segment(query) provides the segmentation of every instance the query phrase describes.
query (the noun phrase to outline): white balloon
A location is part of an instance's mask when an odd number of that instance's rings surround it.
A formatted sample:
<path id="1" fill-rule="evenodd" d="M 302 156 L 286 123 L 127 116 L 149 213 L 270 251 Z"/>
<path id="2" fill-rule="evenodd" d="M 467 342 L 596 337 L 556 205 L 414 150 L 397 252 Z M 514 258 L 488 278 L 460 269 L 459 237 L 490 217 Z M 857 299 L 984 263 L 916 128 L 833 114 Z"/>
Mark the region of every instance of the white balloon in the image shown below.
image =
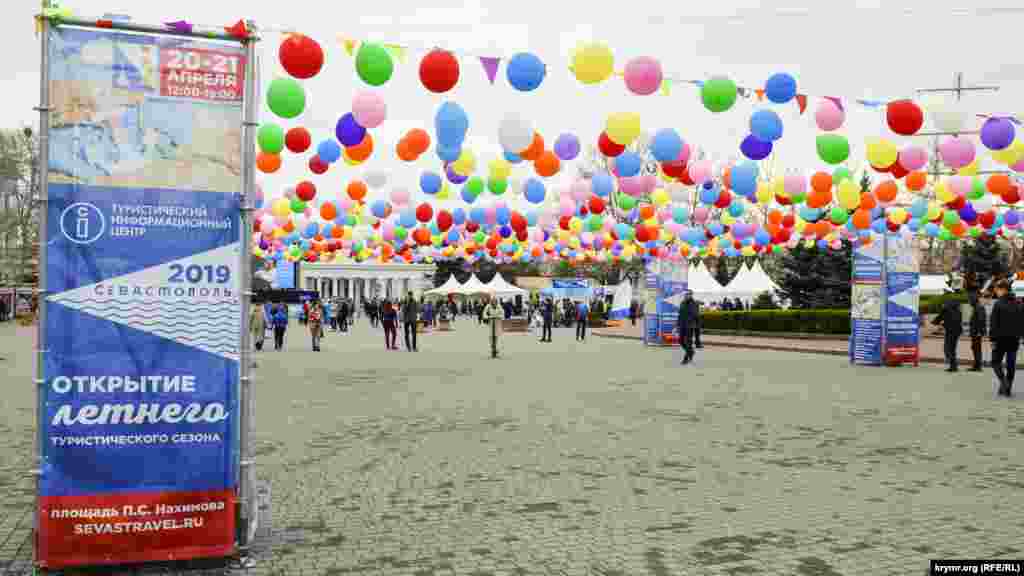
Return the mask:
<path id="1" fill-rule="evenodd" d="M 499 142 L 503 149 L 512 153 L 517 153 L 526 149 L 532 144 L 534 137 L 534 129 L 532 123 L 520 114 L 513 112 L 508 112 L 502 120 L 499 126 Z"/>
<path id="2" fill-rule="evenodd" d="M 378 170 L 370 172 L 364 175 L 364 180 L 368 187 L 372 189 L 379 189 L 385 186 L 388 181 L 388 172 Z"/>
<path id="3" fill-rule="evenodd" d="M 988 211 L 992 209 L 993 205 L 993 199 L 989 194 L 971 202 L 976 212 L 980 213 Z"/>
<path id="4" fill-rule="evenodd" d="M 931 116 L 936 128 L 940 131 L 945 132 L 959 132 L 964 130 L 968 119 L 968 113 L 966 109 L 958 103 L 947 100 L 938 100 L 931 107 Z"/>

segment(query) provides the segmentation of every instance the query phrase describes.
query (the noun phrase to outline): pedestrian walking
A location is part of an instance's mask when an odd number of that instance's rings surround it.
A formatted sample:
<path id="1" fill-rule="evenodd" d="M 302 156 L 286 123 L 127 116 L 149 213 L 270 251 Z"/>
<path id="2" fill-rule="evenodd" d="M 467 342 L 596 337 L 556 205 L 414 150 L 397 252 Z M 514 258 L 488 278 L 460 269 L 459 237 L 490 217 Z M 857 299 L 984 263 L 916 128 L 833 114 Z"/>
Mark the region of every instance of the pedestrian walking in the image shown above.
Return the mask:
<path id="1" fill-rule="evenodd" d="M 413 352 L 417 351 L 417 327 L 419 316 L 419 304 L 413 297 L 412 292 L 407 292 L 405 300 L 402 307 L 402 319 L 404 330 L 404 336 L 405 346 L 407 350 Z"/>
<path id="2" fill-rule="evenodd" d="M 284 338 L 288 323 L 288 313 L 284 304 L 277 304 L 274 309 L 272 317 L 274 336 L 275 350 L 278 351 L 282 349 L 284 344 Z"/>
<path id="3" fill-rule="evenodd" d="M 577 304 L 575 311 L 576 329 L 576 340 L 581 342 L 585 340 L 587 324 L 588 322 L 589 308 L 586 303 L 586 302 L 582 301 Z"/>
<path id="4" fill-rule="evenodd" d="M 320 346 L 320 342 L 324 334 L 323 327 L 323 308 L 319 301 L 312 301 L 308 308 L 307 319 L 312 341 L 312 350 L 317 352 L 321 351 Z"/>
<path id="5" fill-rule="evenodd" d="M 999 279 L 994 288 L 997 299 L 993 306 L 989 326 L 989 336 L 993 344 L 991 363 L 999 384 L 997 395 L 1011 398 L 1016 366 L 1016 359 L 1022 333 L 1024 318 L 1020 303 L 1010 294 L 1010 284 L 1006 279 Z"/>
<path id="6" fill-rule="evenodd" d="M 251 308 L 249 322 L 250 333 L 253 339 L 254 347 L 257 351 L 261 351 L 265 340 L 266 330 L 266 320 L 264 307 L 259 304 L 253 304 Z"/>
<path id="7" fill-rule="evenodd" d="M 976 372 L 981 372 L 983 368 L 982 344 L 987 331 L 987 321 L 984 308 L 980 303 L 978 295 L 976 291 L 971 291 L 969 295 L 969 303 L 971 307 L 971 315 L 969 323 L 969 333 L 971 340 L 971 347 L 973 359 L 973 363 L 969 371 Z"/>
<path id="8" fill-rule="evenodd" d="M 960 303 L 951 297 L 945 301 L 940 312 L 933 321 L 933 325 L 940 325 L 945 329 L 944 344 L 944 353 L 947 365 L 946 372 L 958 372 L 957 345 L 963 329 L 963 321 Z M 947 294 L 954 294 L 950 289 Z"/>
<path id="9" fill-rule="evenodd" d="M 504 314 L 502 308 L 498 303 L 496 297 L 491 296 L 487 305 L 481 309 L 481 318 L 490 323 L 491 339 L 491 358 L 498 358 L 499 354 L 498 347 L 498 340 L 500 332 L 500 322 Z"/>
<path id="10" fill-rule="evenodd" d="M 695 301 L 696 305 L 696 310 L 697 312 L 693 322 L 693 328 L 694 348 L 698 349 L 702 349 L 703 347 L 701 340 L 702 325 L 703 321 L 702 314 L 702 303 L 699 301 Z"/>
<path id="11" fill-rule="evenodd" d="M 696 320 L 699 313 L 691 291 L 687 290 L 684 293 L 684 300 L 680 303 L 678 312 L 676 329 L 678 333 L 681 346 L 684 352 L 684 357 L 681 362 L 682 365 L 690 364 L 695 354 L 693 344 L 693 324 Z"/>
<path id="12" fill-rule="evenodd" d="M 550 343 L 552 340 L 552 331 L 554 319 L 554 307 L 553 302 L 550 298 L 544 301 L 542 312 L 543 325 L 541 341 Z"/>
<path id="13" fill-rule="evenodd" d="M 638 303 L 634 300 L 635 301 L 631 301 L 629 309 L 629 315 L 632 326 L 635 326 L 637 321 L 638 312 L 639 307 Z"/>
<path id="14" fill-rule="evenodd" d="M 384 329 L 385 335 L 386 348 L 390 350 L 397 350 L 397 328 L 398 312 L 389 300 L 385 299 L 380 307 L 382 324 Z"/>

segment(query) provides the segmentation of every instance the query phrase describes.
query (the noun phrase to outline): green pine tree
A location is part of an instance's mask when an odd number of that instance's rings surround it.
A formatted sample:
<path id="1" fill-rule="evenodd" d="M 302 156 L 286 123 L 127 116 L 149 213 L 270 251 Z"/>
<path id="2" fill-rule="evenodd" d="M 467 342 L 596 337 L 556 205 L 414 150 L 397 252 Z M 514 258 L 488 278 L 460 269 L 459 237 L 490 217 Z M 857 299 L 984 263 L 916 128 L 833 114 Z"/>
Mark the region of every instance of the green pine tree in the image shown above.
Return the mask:
<path id="1" fill-rule="evenodd" d="M 964 278 L 965 288 L 969 290 L 980 290 L 994 277 L 1005 277 L 1009 271 L 1004 247 L 991 236 L 986 234 L 969 241 L 964 242 L 961 248 L 961 264 L 960 268 Z"/>
<path id="2" fill-rule="evenodd" d="M 801 309 L 811 309 L 846 308 L 850 307 L 852 260 L 852 247 L 849 242 L 844 241 L 840 250 L 820 249 L 816 246 L 808 247 L 801 243 L 781 256 L 780 261 L 782 273 L 778 283 L 780 287 L 777 294 L 780 299 L 789 302 L 792 308 Z"/>

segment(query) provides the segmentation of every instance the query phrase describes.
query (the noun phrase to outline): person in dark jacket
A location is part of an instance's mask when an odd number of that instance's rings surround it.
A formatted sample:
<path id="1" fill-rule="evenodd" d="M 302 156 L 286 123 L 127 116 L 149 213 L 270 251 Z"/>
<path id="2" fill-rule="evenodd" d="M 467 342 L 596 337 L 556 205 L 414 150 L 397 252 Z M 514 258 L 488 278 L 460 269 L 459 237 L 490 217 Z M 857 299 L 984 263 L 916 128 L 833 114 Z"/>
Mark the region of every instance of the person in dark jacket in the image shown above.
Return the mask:
<path id="1" fill-rule="evenodd" d="M 554 317 L 554 307 L 551 299 L 546 299 L 543 305 L 542 312 L 543 322 L 542 337 L 541 342 L 552 342 L 552 332 Z"/>
<path id="2" fill-rule="evenodd" d="M 693 329 L 698 317 L 699 313 L 696 302 L 693 300 L 691 291 L 687 290 L 684 294 L 684 299 L 680 304 L 677 319 L 677 324 L 676 328 L 678 332 L 681 346 L 684 351 L 684 357 L 681 364 L 685 365 L 691 362 L 694 356 L 693 337 Z"/>
<path id="3" fill-rule="evenodd" d="M 701 341 L 702 319 L 702 303 L 699 301 L 695 301 L 697 313 L 693 321 L 693 327 L 694 347 L 698 350 L 703 348 Z"/>
<path id="4" fill-rule="evenodd" d="M 409 291 L 402 305 L 402 320 L 404 328 L 404 338 L 407 351 L 417 351 L 417 332 L 420 308 L 419 304 L 413 297 L 412 293 Z"/>
<path id="5" fill-rule="evenodd" d="M 397 325 L 398 313 L 394 306 L 389 300 L 385 299 L 379 306 L 381 313 L 381 321 L 384 331 L 386 345 L 386 349 L 391 350 L 397 350 L 396 339 L 397 341 Z"/>
<path id="6" fill-rule="evenodd" d="M 994 289 L 997 299 L 993 306 L 989 326 L 989 336 L 993 344 L 991 364 L 994 372 L 999 382 L 998 395 L 1008 397 L 1012 395 L 1012 387 L 1015 374 L 1016 360 L 1021 334 L 1022 313 L 1020 305 L 1010 293 L 1010 286 L 1007 280 L 998 280 Z"/>
<path id="7" fill-rule="evenodd" d="M 274 335 L 274 348 L 277 352 L 283 348 L 284 341 L 284 337 L 288 324 L 288 314 L 284 304 L 277 304 L 272 312 L 271 319 Z"/>
<path id="8" fill-rule="evenodd" d="M 638 309 L 639 307 L 637 301 L 632 301 L 630 305 L 629 312 L 629 316 L 631 321 L 631 325 L 635 326 L 638 314 Z"/>
<path id="9" fill-rule="evenodd" d="M 982 342 L 986 334 L 987 322 L 985 311 L 980 303 L 977 292 L 972 291 L 968 297 L 969 303 L 971 307 L 971 315 L 969 323 L 969 333 L 971 340 L 971 345 L 973 360 L 973 364 L 969 371 L 976 372 L 980 372 L 983 370 L 982 349 Z"/>
<path id="10" fill-rule="evenodd" d="M 963 321 L 962 314 L 959 302 L 953 299 L 949 299 L 944 303 L 940 312 L 933 321 L 933 325 L 942 325 L 945 331 L 944 344 L 944 354 L 948 366 L 946 372 L 958 372 L 957 349 L 957 344 L 963 329 L 962 325 Z"/>

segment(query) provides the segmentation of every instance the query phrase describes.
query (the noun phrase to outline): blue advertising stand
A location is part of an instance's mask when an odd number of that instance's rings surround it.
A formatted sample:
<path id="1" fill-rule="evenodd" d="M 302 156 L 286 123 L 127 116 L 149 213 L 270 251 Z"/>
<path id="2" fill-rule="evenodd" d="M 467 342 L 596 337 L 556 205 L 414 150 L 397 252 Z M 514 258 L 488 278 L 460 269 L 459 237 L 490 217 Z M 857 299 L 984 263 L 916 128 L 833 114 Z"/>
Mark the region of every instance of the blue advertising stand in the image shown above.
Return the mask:
<path id="1" fill-rule="evenodd" d="M 644 344 L 662 346 L 674 335 L 679 307 L 688 285 L 688 265 L 687 261 L 677 262 L 659 260 L 648 263 L 645 284 L 649 298 L 654 297 L 653 305 L 649 302 L 645 319 Z"/>
<path id="2" fill-rule="evenodd" d="M 852 288 L 851 303 L 851 334 L 849 342 L 849 361 L 853 363 L 878 366 L 882 364 L 883 310 L 885 283 L 884 264 L 885 260 L 884 235 L 872 233 L 870 243 L 866 245 L 855 245 L 853 253 Z"/>

